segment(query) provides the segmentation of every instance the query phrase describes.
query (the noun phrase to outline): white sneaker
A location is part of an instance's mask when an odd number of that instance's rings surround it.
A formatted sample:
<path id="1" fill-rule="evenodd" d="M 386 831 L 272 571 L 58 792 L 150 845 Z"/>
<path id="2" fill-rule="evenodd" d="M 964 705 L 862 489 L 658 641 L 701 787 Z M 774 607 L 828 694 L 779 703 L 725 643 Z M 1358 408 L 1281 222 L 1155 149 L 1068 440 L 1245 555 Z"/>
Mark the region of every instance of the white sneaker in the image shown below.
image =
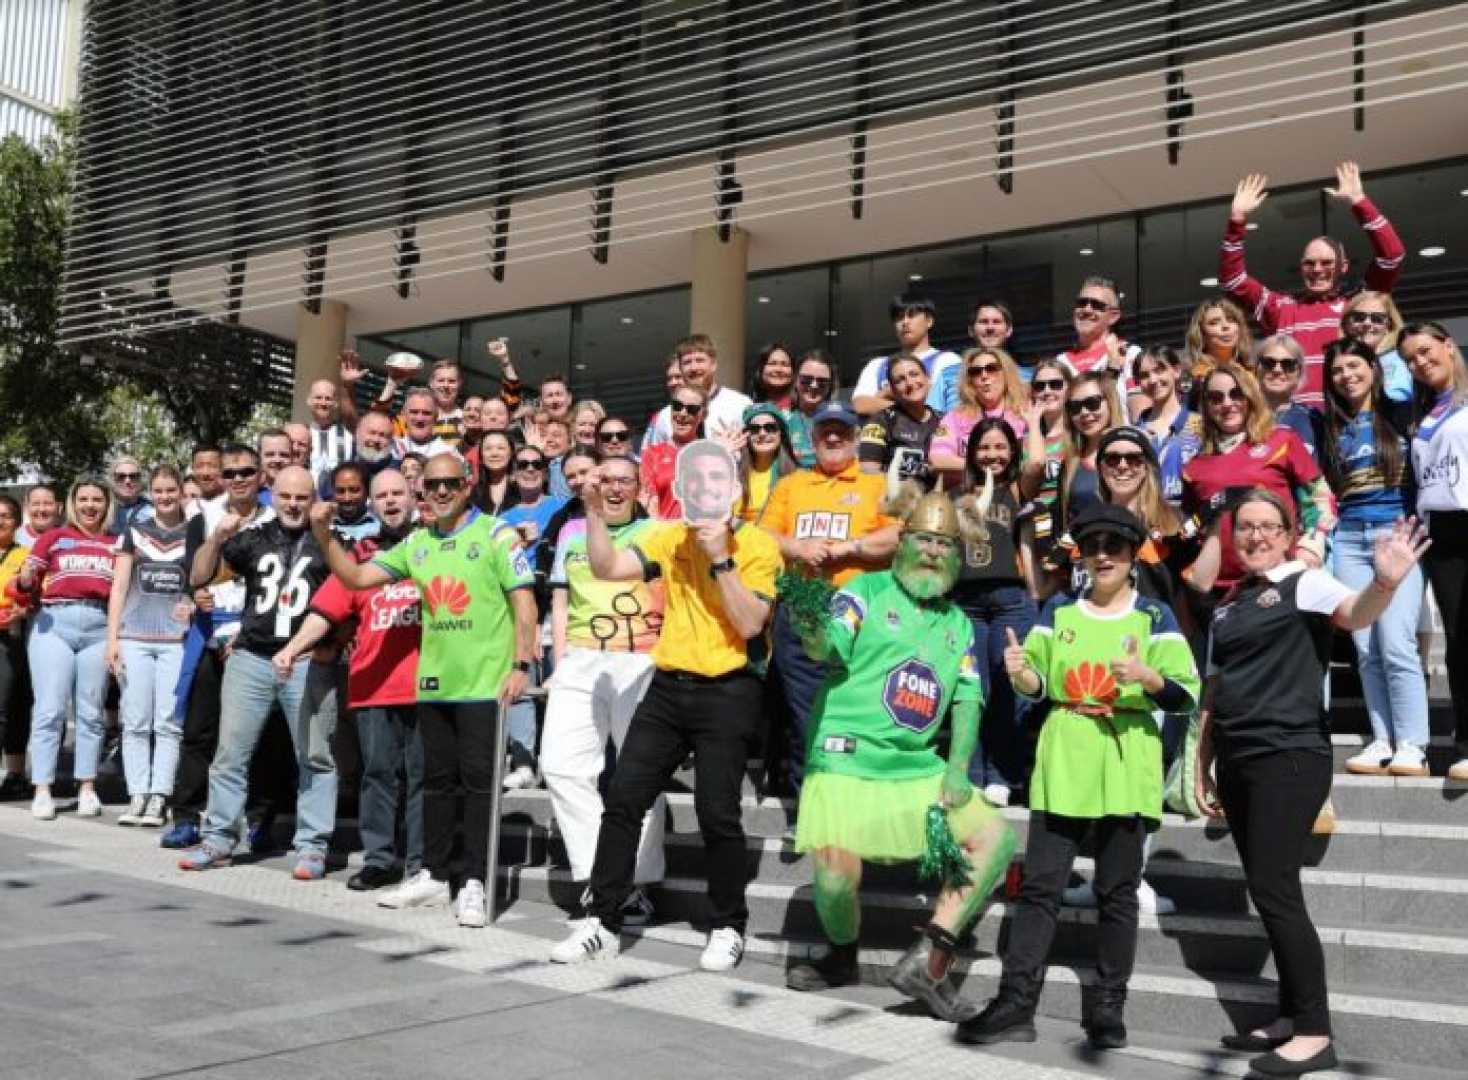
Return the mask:
<path id="1" fill-rule="evenodd" d="M 1067 887 L 1062 894 L 1062 905 L 1068 907 L 1095 909 L 1098 903 L 1094 888 L 1090 881 L 1085 881 L 1078 885 Z"/>
<path id="2" fill-rule="evenodd" d="M 87 817 L 100 817 L 102 813 L 102 804 L 94 789 L 83 790 L 78 798 L 76 812 L 78 816 Z"/>
<path id="3" fill-rule="evenodd" d="M 603 928 L 599 918 L 588 917 L 574 923 L 572 933 L 552 949 L 549 957 L 552 963 L 573 964 L 596 960 L 615 958 L 620 952 L 620 941 L 617 935 Z"/>
<path id="4" fill-rule="evenodd" d="M 532 788 L 538 784 L 538 779 L 533 769 L 526 765 L 521 765 L 512 770 L 504 777 L 503 784 L 504 790 L 516 790 Z"/>
<path id="5" fill-rule="evenodd" d="M 456 913 L 458 924 L 463 927 L 476 928 L 484 927 L 487 921 L 486 908 L 486 895 L 483 883 L 476 879 L 468 879 L 461 888 L 456 903 Z"/>
<path id="6" fill-rule="evenodd" d="M 395 888 L 382 892 L 377 899 L 378 906 L 391 909 L 399 909 L 415 907 L 434 907 L 449 904 L 450 890 L 448 882 L 435 880 L 427 869 L 422 869 Z"/>
<path id="7" fill-rule="evenodd" d="M 1140 912 L 1156 915 L 1170 915 L 1175 913 L 1177 909 L 1176 902 L 1170 898 L 1159 895 L 1151 885 L 1144 879 L 1139 884 L 1137 892 Z"/>
<path id="8" fill-rule="evenodd" d="M 730 971 L 739 964 L 745 949 L 743 935 L 731 927 L 720 927 L 710 932 L 707 944 L 700 957 L 699 965 L 702 970 L 712 972 L 723 972 Z"/>
<path id="9" fill-rule="evenodd" d="M 153 794 L 148 796 L 146 806 L 142 814 L 139 824 L 145 827 L 162 827 L 166 822 L 166 797 L 161 794 Z"/>
<path id="10" fill-rule="evenodd" d="M 1345 766 L 1346 772 L 1357 775 L 1385 775 L 1394 756 L 1390 742 L 1378 739 L 1373 741 L 1358 753 L 1347 759 Z"/>
<path id="11" fill-rule="evenodd" d="M 31 815 L 38 820 L 55 820 L 57 813 L 54 798 L 48 793 L 36 793 L 31 804 Z"/>
<path id="12" fill-rule="evenodd" d="M 1386 770 L 1391 776 L 1412 777 L 1421 777 L 1429 775 L 1425 750 L 1406 742 L 1399 744 Z"/>
<path id="13" fill-rule="evenodd" d="M 1008 807 L 1011 791 L 1007 785 L 996 782 L 986 785 L 983 789 L 983 794 L 986 800 L 996 807 Z"/>
<path id="14" fill-rule="evenodd" d="M 117 819 L 117 824 L 121 826 L 136 826 L 140 824 L 147 805 L 147 797 L 143 795 L 135 795 L 130 798 L 128 807 Z"/>

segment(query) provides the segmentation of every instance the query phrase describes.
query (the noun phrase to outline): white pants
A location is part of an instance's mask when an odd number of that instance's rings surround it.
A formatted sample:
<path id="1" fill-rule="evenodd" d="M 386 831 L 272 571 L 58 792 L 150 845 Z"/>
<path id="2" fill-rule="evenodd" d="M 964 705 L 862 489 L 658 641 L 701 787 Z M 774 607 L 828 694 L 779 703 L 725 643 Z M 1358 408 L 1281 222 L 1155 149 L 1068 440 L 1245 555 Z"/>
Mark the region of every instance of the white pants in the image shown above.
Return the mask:
<path id="1" fill-rule="evenodd" d="M 634 712 L 649 684 L 655 667 L 647 654 L 608 652 L 569 647 L 551 676 L 541 744 L 540 767 L 576 881 L 590 879 L 604 805 L 596 783 L 606 765 L 605 745 L 609 736 L 620 753 Z M 663 843 L 666 806 L 660 795 L 643 822 L 633 881 L 638 884 L 660 882 L 665 874 Z"/>

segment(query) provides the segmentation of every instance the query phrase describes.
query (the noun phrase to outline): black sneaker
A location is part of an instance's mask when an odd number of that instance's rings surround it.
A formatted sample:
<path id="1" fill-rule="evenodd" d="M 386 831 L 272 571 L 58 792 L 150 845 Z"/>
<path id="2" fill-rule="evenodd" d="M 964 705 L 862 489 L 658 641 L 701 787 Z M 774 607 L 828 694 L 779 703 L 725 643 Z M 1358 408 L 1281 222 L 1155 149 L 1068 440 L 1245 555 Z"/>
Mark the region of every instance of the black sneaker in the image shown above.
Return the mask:
<path id="1" fill-rule="evenodd" d="M 1002 989 L 1000 994 L 989 1003 L 978 1016 L 957 1025 L 956 1038 L 961 1042 L 985 1045 L 1000 1042 L 1034 1042 L 1038 1038 L 1034 1024 L 1035 1004 L 1016 995 L 1006 994 Z"/>
<path id="2" fill-rule="evenodd" d="M 33 786 L 19 773 L 7 772 L 0 781 L 0 801 L 30 801 L 33 794 Z"/>
<path id="3" fill-rule="evenodd" d="M 401 875 L 391 868 L 368 865 L 358 872 L 350 877 L 347 883 L 347 888 L 353 891 L 370 891 L 394 884 L 401 880 Z"/>
<path id="4" fill-rule="evenodd" d="M 807 960 L 797 964 L 787 971 L 786 984 L 789 989 L 804 992 L 820 991 L 855 983 L 859 978 L 858 955 L 858 943 L 854 942 L 844 945 L 829 945 L 827 954 L 818 961 Z"/>

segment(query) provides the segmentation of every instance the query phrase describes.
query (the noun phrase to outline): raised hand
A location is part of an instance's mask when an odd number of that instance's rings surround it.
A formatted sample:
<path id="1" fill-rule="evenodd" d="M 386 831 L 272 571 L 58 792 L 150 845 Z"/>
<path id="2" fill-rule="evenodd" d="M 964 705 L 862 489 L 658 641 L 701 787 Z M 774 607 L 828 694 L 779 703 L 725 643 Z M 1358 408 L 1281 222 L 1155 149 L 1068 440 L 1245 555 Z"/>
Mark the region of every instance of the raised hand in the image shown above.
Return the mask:
<path id="1" fill-rule="evenodd" d="M 231 511 L 222 516 L 215 529 L 215 533 L 223 539 L 227 539 L 238 533 L 243 524 L 243 517 Z"/>
<path id="2" fill-rule="evenodd" d="M 728 545 L 729 529 L 726 521 L 710 521 L 701 523 L 696 526 L 696 540 L 700 547 L 711 562 L 721 562 L 728 557 Z"/>
<path id="3" fill-rule="evenodd" d="M 490 339 L 486 345 L 487 355 L 501 367 L 507 366 L 511 361 L 507 340 L 503 337 Z"/>
<path id="4" fill-rule="evenodd" d="M 583 481 L 579 496 L 586 512 L 601 517 L 605 517 L 605 494 L 601 485 L 601 473 L 599 467 L 587 475 Z"/>
<path id="5" fill-rule="evenodd" d="M 1336 187 L 1327 186 L 1324 190 L 1327 195 L 1353 205 L 1366 197 L 1361 179 L 1359 166 L 1356 162 L 1348 161 L 1336 165 Z"/>
<path id="6" fill-rule="evenodd" d="M 1268 179 L 1266 175 L 1254 173 L 1241 179 L 1236 187 L 1231 206 L 1231 216 L 1242 219 L 1247 217 L 1258 209 L 1268 196 L 1267 187 Z"/>
<path id="7" fill-rule="evenodd" d="M 339 355 L 339 378 L 344 387 L 350 388 L 362 378 L 366 371 L 361 364 L 359 354 L 352 350 L 343 349 Z"/>
<path id="8" fill-rule="evenodd" d="M 331 501 L 318 501 L 311 506 L 309 513 L 309 521 L 312 531 L 318 535 L 328 532 L 336 513 L 336 504 Z"/>
<path id="9" fill-rule="evenodd" d="M 1378 537 L 1373 554 L 1373 564 L 1376 584 L 1393 591 L 1409 573 L 1433 542 L 1427 537 L 1425 527 L 1414 517 L 1397 520 L 1389 534 Z"/>
<path id="10" fill-rule="evenodd" d="M 1123 640 L 1123 657 L 1112 660 L 1110 666 L 1112 674 L 1118 683 L 1125 684 L 1142 682 L 1149 669 L 1141 661 L 1139 654 L 1139 644 L 1137 638 L 1128 634 Z"/>
<path id="11" fill-rule="evenodd" d="M 1012 627 L 1006 627 L 1006 645 L 1003 655 L 1006 672 L 1012 679 L 1021 674 L 1029 667 L 1024 648 Z"/>

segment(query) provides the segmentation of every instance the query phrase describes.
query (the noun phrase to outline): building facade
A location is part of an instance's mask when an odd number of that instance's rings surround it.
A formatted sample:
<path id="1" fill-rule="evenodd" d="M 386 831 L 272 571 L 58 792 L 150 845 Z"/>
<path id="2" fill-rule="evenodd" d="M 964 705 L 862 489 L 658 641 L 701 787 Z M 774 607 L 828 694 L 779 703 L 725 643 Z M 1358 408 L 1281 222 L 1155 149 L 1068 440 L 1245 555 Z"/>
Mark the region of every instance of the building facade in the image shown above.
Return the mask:
<path id="1" fill-rule="evenodd" d="M 35 145 L 53 132 L 55 115 L 76 97 L 84 3 L 80 0 L 0 0 L 0 138 L 14 134 Z"/>
<path id="2" fill-rule="evenodd" d="M 372 364 L 394 348 L 461 359 L 477 387 L 493 385 L 484 342 L 505 335 L 527 378 L 565 370 L 577 390 L 636 416 L 658 399 L 667 347 L 692 328 L 714 335 L 729 383 L 764 341 L 829 349 L 847 375 L 891 344 L 885 308 L 892 293 L 918 287 L 939 302 L 938 340 L 962 345 L 974 300 L 1000 296 L 1016 311 L 1020 352 L 1050 352 L 1066 336 L 1071 295 L 1082 277 L 1100 272 L 1120 283 L 1131 338 L 1177 341 L 1190 308 L 1217 288 L 1217 249 L 1233 185 L 1244 172 L 1268 172 L 1275 189 L 1248 241 L 1254 272 L 1288 286 L 1302 242 L 1327 231 L 1366 254 L 1348 214 L 1321 192 L 1338 160 L 1360 161 L 1371 193 L 1410 247 L 1398 300 L 1410 316 L 1452 317 L 1468 312 L 1467 3 L 1405 0 L 1286 2 L 954 0 L 610 0 L 606 2 L 480 2 L 92 0 L 84 45 L 80 183 L 68 264 L 65 340 L 77 349 L 168 357 L 173 337 L 207 321 L 294 345 L 296 387 L 332 370 L 341 346 L 354 343 Z"/>

